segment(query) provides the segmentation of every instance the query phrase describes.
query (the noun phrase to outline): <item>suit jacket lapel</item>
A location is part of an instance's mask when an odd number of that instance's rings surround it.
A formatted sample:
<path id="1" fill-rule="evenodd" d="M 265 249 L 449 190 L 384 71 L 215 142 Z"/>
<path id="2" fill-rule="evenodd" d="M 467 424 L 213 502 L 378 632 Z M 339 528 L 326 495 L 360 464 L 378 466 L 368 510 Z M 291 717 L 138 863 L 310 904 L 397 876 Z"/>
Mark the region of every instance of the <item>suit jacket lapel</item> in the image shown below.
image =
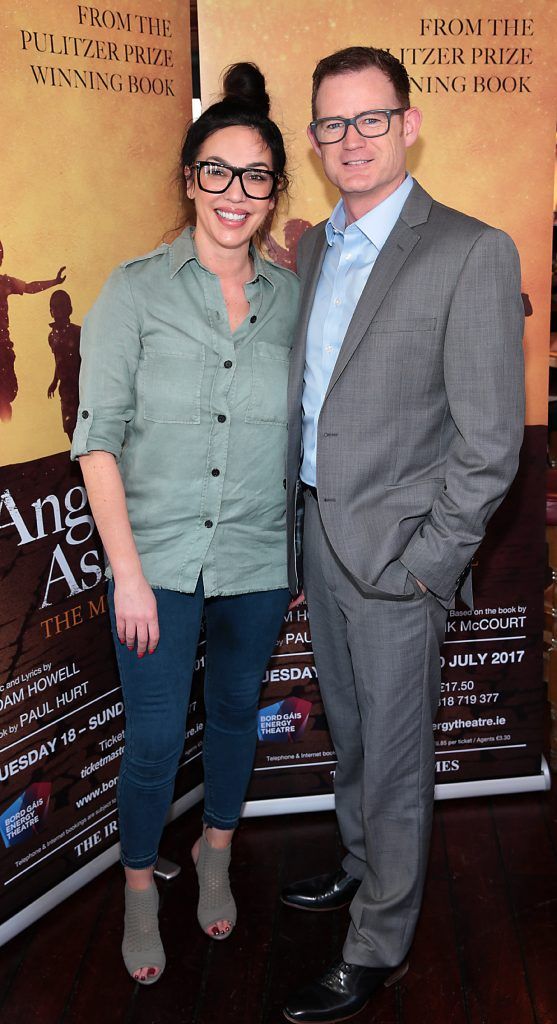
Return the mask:
<path id="1" fill-rule="evenodd" d="M 308 263 L 308 271 L 305 278 L 300 298 L 300 309 L 291 356 L 289 397 L 290 419 L 291 423 L 296 412 L 296 408 L 300 406 L 305 362 L 307 329 L 317 286 L 327 246 L 324 224 L 323 229 L 316 241 Z"/>
<path id="2" fill-rule="evenodd" d="M 414 185 L 400 216 L 376 260 L 359 300 L 349 325 L 334 368 L 325 398 L 327 397 L 352 356 L 370 325 L 388 291 L 413 249 L 420 239 L 420 233 L 413 228 L 427 220 L 432 202 L 431 197 L 414 181 Z"/>

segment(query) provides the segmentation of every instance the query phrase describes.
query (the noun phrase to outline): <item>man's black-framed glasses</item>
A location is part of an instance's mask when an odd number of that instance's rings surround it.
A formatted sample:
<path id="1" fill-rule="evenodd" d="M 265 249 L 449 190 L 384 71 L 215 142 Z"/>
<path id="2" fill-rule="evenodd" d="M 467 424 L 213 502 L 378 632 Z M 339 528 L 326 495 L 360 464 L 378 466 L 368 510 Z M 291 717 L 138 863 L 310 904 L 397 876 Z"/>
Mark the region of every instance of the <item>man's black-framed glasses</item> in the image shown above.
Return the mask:
<path id="1" fill-rule="evenodd" d="M 379 137 L 388 133 L 393 115 L 398 114 L 403 114 L 408 107 L 364 111 L 351 118 L 346 118 L 339 116 L 319 118 L 310 123 L 310 127 L 317 142 L 321 145 L 325 145 L 340 142 L 345 138 L 349 126 L 353 125 L 358 133 L 365 138 L 372 138 Z"/>
<path id="2" fill-rule="evenodd" d="M 221 162 L 211 161 L 198 161 L 194 164 L 197 174 L 198 187 L 205 192 L 220 194 L 225 192 L 231 184 L 235 177 L 239 178 L 242 190 L 248 198 L 264 200 L 271 197 L 279 184 L 280 176 L 275 172 L 257 167 L 248 168 L 242 167 L 235 167 Z"/>

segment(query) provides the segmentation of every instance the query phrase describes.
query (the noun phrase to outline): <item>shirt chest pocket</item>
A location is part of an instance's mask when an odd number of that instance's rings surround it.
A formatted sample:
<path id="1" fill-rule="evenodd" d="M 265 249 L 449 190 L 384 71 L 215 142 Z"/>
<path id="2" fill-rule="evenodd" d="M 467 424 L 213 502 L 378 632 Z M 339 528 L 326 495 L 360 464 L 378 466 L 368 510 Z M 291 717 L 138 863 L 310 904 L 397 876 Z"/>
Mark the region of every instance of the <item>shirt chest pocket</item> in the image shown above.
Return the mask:
<path id="1" fill-rule="evenodd" d="M 290 350 L 286 347 L 260 341 L 253 343 L 251 371 L 251 390 L 245 419 L 246 423 L 262 423 L 277 424 L 283 426 L 287 425 L 287 391 Z"/>
<path id="2" fill-rule="evenodd" d="M 141 366 L 141 386 L 144 402 L 144 419 L 160 423 L 200 424 L 201 392 L 205 360 L 205 349 L 200 345 L 179 353 L 146 353 Z"/>

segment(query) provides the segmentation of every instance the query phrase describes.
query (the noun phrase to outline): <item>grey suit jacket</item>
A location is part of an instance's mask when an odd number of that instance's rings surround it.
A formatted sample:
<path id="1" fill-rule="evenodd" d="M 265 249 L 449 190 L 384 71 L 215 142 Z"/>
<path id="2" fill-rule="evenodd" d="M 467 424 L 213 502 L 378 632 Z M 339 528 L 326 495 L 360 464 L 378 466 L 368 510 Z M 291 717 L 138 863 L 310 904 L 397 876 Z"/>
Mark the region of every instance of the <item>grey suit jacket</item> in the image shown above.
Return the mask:
<path id="1" fill-rule="evenodd" d="M 523 314 L 519 257 L 508 235 L 436 202 L 415 182 L 395 227 L 374 264 L 343 341 L 319 418 L 317 449 L 317 490 L 323 525 L 339 560 L 365 593 L 397 600 L 413 596 L 409 572 L 448 605 L 465 576 L 488 520 L 505 495 L 516 472 L 524 422 Z M 287 479 L 290 588 L 296 593 L 302 582 L 295 541 L 301 446 L 301 409 L 307 327 L 327 243 L 323 223 L 307 231 L 300 243 L 298 267 L 302 281 L 300 318 L 292 352 L 289 382 L 289 429 Z"/>

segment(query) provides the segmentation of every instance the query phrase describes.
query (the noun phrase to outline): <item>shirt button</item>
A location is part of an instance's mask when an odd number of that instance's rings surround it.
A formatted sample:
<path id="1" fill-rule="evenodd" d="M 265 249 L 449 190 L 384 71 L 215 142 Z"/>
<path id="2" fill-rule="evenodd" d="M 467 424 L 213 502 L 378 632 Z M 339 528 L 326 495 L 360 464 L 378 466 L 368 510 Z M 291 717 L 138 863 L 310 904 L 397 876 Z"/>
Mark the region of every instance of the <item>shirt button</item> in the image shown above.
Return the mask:
<path id="1" fill-rule="evenodd" d="M 325 351 L 328 352 L 329 352 L 333 351 L 333 347 L 331 345 L 327 345 L 325 348 Z"/>
<path id="2" fill-rule="evenodd" d="M 82 413 L 82 418 L 85 419 L 89 418 L 89 413 L 87 410 L 83 410 Z"/>
<path id="3" fill-rule="evenodd" d="M 209 529 L 213 527 L 213 522 L 209 519 L 205 521 L 204 526 Z"/>
<path id="4" fill-rule="evenodd" d="M 250 323 L 254 324 L 257 320 L 257 316 L 256 315 L 252 315 L 250 318 Z"/>
<path id="5" fill-rule="evenodd" d="M 224 361 L 224 368 L 228 368 L 227 369 L 231 368 L 233 364 L 231 360 L 230 361 L 229 359 Z"/>
<path id="6" fill-rule="evenodd" d="M 213 468 L 211 472 L 213 477 L 218 477 L 220 474 L 220 470 L 217 468 Z"/>
<path id="7" fill-rule="evenodd" d="M 334 305 L 339 306 L 341 303 L 341 299 L 336 297 Z"/>
<path id="8" fill-rule="evenodd" d="M 217 417 L 218 422 L 220 423 L 224 423 L 226 420 L 226 416 L 223 414 L 219 414 Z"/>

